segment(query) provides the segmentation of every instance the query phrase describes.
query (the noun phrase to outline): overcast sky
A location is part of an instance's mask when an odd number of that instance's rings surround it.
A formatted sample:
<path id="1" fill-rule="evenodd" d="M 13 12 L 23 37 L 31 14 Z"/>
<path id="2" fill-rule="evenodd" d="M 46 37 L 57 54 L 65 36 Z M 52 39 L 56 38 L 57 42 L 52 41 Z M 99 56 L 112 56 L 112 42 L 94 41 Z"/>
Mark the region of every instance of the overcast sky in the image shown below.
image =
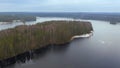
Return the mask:
<path id="1" fill-rule="evenodd" d="M 0 0 L 0 12 L 120 12 L 120 0 Z"/>

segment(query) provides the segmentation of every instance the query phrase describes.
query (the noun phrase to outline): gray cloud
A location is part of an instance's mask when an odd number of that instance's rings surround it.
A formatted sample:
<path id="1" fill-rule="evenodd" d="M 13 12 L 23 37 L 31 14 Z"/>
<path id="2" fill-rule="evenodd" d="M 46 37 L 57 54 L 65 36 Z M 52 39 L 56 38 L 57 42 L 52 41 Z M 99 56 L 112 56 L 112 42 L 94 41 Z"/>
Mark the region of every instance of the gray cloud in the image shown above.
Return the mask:
<path id="1" fill-rule="evenodd" d="M 19 12 L 23 11 L 32 12 L 70 12 L 68 11 L 75 12 L 85 12 L 83 11 L 90 12 L 120 12 L 120 8 L 119 10 L 120 5 L 118 4 L 120 4 L 120 0 L 114 0 L 116 1 L 110 0 L 0 0 L 0 7 L 1 5 L 0 10 L 2 12 Z"/>

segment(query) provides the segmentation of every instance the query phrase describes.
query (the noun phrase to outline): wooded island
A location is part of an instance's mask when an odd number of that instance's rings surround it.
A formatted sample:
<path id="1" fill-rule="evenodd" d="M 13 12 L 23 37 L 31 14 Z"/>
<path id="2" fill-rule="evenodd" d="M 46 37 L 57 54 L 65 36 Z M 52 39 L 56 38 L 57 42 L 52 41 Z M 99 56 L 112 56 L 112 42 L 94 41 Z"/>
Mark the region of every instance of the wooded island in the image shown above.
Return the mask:
<path id="1" fill-rule="evenodd" d="M 0 31 L 0 60 L 6 59 L 8 58 L 15 57 L 17 55 L 24 53 L 24 52 L 40 48 L 45 47 L 51 44 L 55 45 L 64 44 L 70 42 L 70 40 L 73 36 L 78 35 L 86 34 L 87 33 L 91 33 L 89 32 L 93 31 L 92 24 L 90 22 L 78 21 L 46 21 L 46 22 L 35 24 L 37 25 L 24 25 L 18 26 L 14 28 L 4 30 Z"/>

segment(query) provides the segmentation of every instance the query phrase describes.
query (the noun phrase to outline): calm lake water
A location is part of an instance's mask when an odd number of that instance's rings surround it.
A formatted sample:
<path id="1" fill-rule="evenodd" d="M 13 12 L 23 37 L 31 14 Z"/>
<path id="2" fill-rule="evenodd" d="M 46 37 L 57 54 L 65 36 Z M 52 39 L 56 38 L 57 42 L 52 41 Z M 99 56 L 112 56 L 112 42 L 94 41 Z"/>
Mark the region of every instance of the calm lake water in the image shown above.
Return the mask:
<path id="1" fill-rule="evenodd" d="M 94 30 L 94 35 L 91 37 L 90 38 L 78 39 L 73 40 L 72 42 L 66 45 L 62 46 L 57 46 L 51 47 L 49 48 L 32 59 L 23 63 L 17 63 L 6 68 L 120 68 L 120 34 L 120 24 L 115 25 L 109 24 L 109 22 L 100 21 L 90 20 L 88 20 L 92 23 Z M 65 20 L 68 18 L 40 18 L 36 20 L 38 21 L 37 22 L 40 22 L 52 20 Z M 6 27 L 11 26 L 9 27 L 13 27 L 16 25 L 14 24 L 9 24 L 5 25 L 0 25 L 0 29 L 4 29 Z M 28 24 L 31 24 L 36 23 L 36 22 L 32 22 Z"/>

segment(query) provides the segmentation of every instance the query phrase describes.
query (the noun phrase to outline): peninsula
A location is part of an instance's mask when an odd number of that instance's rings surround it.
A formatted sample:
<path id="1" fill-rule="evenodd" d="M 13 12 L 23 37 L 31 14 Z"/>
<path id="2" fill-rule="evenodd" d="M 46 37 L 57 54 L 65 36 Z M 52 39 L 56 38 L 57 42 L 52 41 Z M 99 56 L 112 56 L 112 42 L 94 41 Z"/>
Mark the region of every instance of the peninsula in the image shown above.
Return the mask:
<path id="1" fill-rule="evenodd" d="M 45 21 L 47 22 L 40 23 L 33 25 L 21 25 L 14 28 L 12 28 L 0 31 L 0 59 L 1 61 L 6 59 L 14 57 L 25 52 L 33 50 L 34 51 L 36 49 L 40 48 L 45 47 L 52 44 L 53 46 L 54 44 L 57 45 L 64 44 L 70 42 L 72 37 L 77 35 L 81 35 L 91 33 L 89 32 L 93 31 L 92 24 L 90 22 L 80 21 L 66 21 L 62 20 L 60 21 Z"/>

